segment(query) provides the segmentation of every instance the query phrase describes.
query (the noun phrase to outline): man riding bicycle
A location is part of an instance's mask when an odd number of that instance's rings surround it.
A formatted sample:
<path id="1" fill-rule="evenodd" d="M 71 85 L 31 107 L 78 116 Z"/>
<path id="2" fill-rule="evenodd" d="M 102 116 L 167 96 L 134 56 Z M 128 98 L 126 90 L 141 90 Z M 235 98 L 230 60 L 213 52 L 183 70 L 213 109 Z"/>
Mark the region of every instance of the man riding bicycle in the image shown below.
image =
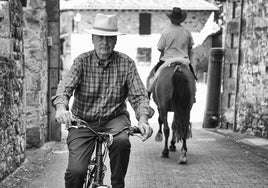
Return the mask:
<path id="1" fill-rule="evenodd" d="M 136 68 L 135 63 L 131 58 L 124 54 L 113 50 L 117 41 L 117 36 L 122 34 L 118 32 L 117 16 L 111 15 L 97 14 L 94 23 L 93 28 L 89 31 L 92 35 L 92 42 L 94 46 L 94 50 L 79 55 L 75 60 L 67 76 L 59 83 L 56 95 L 52 98 L 52 102 L 56 109 L 55 119 L 62 124 L 66 124 L 67 127 L 71 125 L 73 117 L 86 121 L 90 126 L 97 131 L 108 131 L 115 132 L 131 124 L 126 105 L 127 98 L 135 112 L 136 117 L 139 122 L 138 126 L 145 140 L 151 136 L 153 131 L 148 122 L 148 118 L 152 117 L 154 111 L 149 105 L 149 101 L 147 96 L 147 92 L 141 80 Z M 70 129 L 68 134 L 67 141 L 69 152 L 68 166 L 65 175 L 65 188 L 78 188 L 82 187 L 87 165 L 93 152 L 94 144 L 94 135 L 87 129 Z M 113 144 L 109 148 L 109 152 L 111 172 L 111 183 L 113 188 L 119 188 L 124 187 L 124 179 L 127 171 L 131 145 L 127 133 L 123 133 L 114 138 Z M 68 109 L 69 99 L 73 94 L 74 100 L 71 110 Z"/>

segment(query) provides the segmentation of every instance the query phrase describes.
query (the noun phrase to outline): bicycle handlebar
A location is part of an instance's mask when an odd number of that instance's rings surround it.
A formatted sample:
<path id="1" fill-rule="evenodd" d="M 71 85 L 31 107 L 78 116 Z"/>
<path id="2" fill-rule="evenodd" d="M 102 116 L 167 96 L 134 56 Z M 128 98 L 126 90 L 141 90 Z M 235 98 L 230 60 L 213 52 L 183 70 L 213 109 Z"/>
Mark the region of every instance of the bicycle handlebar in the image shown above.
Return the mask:
<path id="1" fill-rule="evenodd" d="M 136 126 L 129 126 L 125 127 L 113 134 L 102 132 L 98 132 L 89 127 L 88 123 L 86 121 L 79 119 L 75 119 L 71 122 L 72 124 L 72 126 L 69 126 L 68 131 L 71 128 L 75 128 L 77 129 L 82 128 L 86 128 L 92 131 L 95 135 L 99 137 L 101 135 L 112 135 L 113 137 L 116 136 L 125 131 L 127 131 L 129 135 L 134 136 L 136 136 L 143 139 L 141 135 L 140 137 L 141 132 L 139 128 Z"/>

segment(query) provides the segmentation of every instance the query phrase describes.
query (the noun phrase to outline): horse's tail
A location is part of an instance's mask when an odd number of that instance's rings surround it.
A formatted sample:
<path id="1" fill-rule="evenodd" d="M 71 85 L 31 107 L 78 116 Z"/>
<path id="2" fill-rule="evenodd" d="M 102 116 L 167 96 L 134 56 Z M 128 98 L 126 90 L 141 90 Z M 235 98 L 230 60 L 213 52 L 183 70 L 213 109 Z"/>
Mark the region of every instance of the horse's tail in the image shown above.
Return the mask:
<path id="1" fill-rule="evenodd" d="M 173 78 L 174 91 L 173 94 L 173 100 L 175 104 L 174 113 L 178 115 L 177 116 L 179 119 L 179 123 L 176 128 L 177 132 L 177 139 L 178 141 L 183 138 L 187 137 L 191 134 L 190 125 L 189 119 L 190 119 L 191 99 L 191 91 L 189 83 L 189 81 L 187 77 L 180 67 L 177 67 L 174 73 Z"/>
<path id="2" fill-rule="evenodd" d="M 174 73 L 173 78 L 173 83 L 174 87 L 173 98 L 177 109 L 179 114 L 183 114 L 188 112 L 190 110 L 191 102 L 191 92 L 189 84 L 189 79 L 188 81 L 187 77 L 180 67 L 177 67 Z"/>

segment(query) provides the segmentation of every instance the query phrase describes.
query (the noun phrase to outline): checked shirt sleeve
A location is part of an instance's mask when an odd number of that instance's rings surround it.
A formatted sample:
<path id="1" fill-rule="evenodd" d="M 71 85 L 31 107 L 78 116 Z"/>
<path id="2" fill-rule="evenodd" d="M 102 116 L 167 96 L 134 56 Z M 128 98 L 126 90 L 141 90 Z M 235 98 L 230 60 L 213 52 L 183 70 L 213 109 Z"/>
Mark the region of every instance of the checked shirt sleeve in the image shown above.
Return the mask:
<path id="1" fill-rule="evenodd" d="M 128 87 L 129 89 L 128 100 L 130 103 L 135 112 L 136 118 L 138 121 L 140 117 L 141 114 L 146 115 L 150 118 L 153 116 L 154 112 L 154 111 L 149 105 L 149 100 L 147 96 L 147 92 L 143 83 L 141 79 L 137 70 L 134 62 L 132 62 L 129 69 L 127 81 Z"/>
<path id="2" fill-rule="evenodd" d="M 76 60 L 75 58 L 73 65 L 72 65 L 70 70 L 63 80 L 62 79 L 58 85 L 57 91 L 55 96 L 52 97 L 52 103 L 54 107 L 58 104 L 64 104 L 68 110 L 68 108 L 69 100 L 72 95 L 74 90 L 77 86 L 79 82 L 82 69 L 82 60 L 80 60 L 77 58 Z"/>

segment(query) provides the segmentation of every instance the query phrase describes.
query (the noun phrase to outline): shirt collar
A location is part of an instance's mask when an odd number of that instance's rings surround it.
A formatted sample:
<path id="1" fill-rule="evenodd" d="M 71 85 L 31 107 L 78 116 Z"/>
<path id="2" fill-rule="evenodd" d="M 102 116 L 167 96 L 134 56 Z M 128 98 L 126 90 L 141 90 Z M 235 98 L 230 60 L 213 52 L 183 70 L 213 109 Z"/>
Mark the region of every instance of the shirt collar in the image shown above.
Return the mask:
<path id="1" fill-rule="evenodd" d="M 114 56 L 114 51 L 113 51 L 108 60 L 109 61 L 102 62 L 104 61 L 101 61 L 97 55 L 96 51 L 94 49 L 94 57 L 96 60 L 96 64 L 97 62 L 98 67 L 108 67 L 110 63 L 111 63 Z"/>

